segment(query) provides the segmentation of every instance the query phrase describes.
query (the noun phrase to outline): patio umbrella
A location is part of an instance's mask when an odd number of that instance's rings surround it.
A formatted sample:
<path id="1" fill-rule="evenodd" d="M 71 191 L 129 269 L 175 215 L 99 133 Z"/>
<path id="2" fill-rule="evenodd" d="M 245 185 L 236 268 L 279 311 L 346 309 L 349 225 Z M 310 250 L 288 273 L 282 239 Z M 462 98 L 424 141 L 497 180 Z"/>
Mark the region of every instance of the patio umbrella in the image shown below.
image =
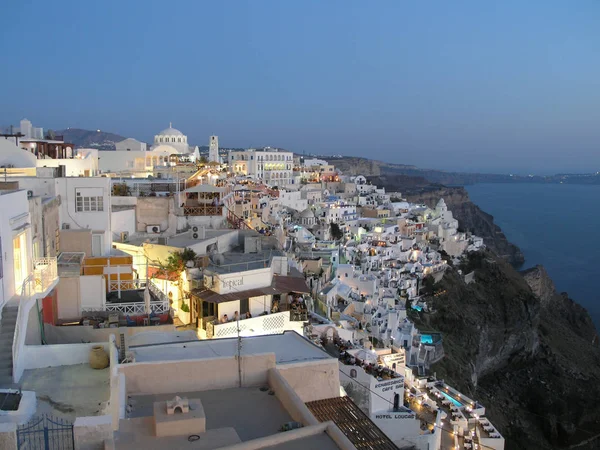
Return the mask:
<path id="1" fill-rule="evenodd" d="M 151 311 L 151 307 L 150 303 L 151 301 L 151 297 L 149 289 L 149 285 L 147 282 L 144 293 L 145 313 L 150 315 Z"/>

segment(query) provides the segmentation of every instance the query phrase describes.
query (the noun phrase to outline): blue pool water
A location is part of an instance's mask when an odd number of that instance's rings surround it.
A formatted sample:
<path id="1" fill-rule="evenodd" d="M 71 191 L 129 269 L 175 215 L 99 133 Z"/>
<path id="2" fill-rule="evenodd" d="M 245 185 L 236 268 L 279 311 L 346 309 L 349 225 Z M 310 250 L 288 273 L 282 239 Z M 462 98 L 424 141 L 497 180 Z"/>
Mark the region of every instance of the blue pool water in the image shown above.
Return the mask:
<path id="1" fill-rule="evenodd" d="M 463 405 L 463 404 L 446 393 L 440 391 L 444 396 L 445 398 L 451 402 L 457 407 L 462 407 Z"/>
<path id="2" fill-rule="evenodd" d="M 421 335 L 421 343 L 426 344 L 433 344 L 433 339 L 432 335 Z"/>

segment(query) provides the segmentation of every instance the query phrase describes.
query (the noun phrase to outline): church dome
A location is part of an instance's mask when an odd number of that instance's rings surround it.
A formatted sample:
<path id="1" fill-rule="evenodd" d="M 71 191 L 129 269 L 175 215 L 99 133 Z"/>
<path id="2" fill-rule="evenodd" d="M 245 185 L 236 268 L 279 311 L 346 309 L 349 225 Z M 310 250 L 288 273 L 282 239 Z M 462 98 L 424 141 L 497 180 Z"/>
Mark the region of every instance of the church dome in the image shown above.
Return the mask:
<path id="1" fill-rule="evenodd" d="M 313 211 L 309 208 L 306 209 L 300 213 L 300 218 L 313 218 L 315 217 Z"/>
<path id="2" fill-rule="evenodd" d="M 189 153 L 193 151 L 189 146 L 187 140 L 187 136 L 183 134 L 180 130 L 173 128 L 170 122 L 170 126 L 162 131 L 154 137 L 154 145 L 152 149 L 166 144 L 173 147 L 177 149 L 177 153 Z"/>
<path id="3" fill-rule="evenodd" d="M 158 136 L 183 136 L 183 134 L 181 131 L 171 127 L 168 128 L 163 130 L 159 133 L 158 132 Z"/>

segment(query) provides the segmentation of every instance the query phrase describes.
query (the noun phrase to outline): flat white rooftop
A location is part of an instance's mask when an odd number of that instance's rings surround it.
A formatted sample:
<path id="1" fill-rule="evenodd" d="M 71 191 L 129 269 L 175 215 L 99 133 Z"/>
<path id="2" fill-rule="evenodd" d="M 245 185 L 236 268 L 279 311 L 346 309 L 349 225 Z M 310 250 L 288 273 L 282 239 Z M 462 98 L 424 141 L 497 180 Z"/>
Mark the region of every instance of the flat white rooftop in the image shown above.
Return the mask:
<path id="1" fill-rule="evenodd" d="M 219 339 L 138 346 L 129 346 L 135 354 L 135 362 L 141 362 L 175 361 L 197 359 L 206 359 L 218 357 L 232 357 L 237 355 L 238 349 L 237 338 Z M 287 331 L 282 334 L 242 338 L 242 356 L 246 355 L 272 353 L 276 354 L 276 363 L 281 364 L 332 359 L 326 352 L 295 332 Z"/>

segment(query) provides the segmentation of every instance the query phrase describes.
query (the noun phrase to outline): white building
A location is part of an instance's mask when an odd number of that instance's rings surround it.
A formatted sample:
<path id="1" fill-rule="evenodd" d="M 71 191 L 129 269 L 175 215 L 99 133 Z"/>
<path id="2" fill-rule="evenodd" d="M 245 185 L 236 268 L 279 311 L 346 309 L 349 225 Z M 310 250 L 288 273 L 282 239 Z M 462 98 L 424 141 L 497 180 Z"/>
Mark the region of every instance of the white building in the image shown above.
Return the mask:
<path id="1" fill-rule="evenodd" d="M 31 270 L 32 253 L 29 205 L 27 199 L 27 194 L 26 190 L 10 191 L 0 191 L 0 228 L 0 276 L 2 288 L 0 295 L 0 307 L 20 291 L 23 282 Z"/>
<path id="2" fill-rule="evenodd" d="M 111 179 L 106 177 L 66 177 L 55 179 L 55 196 L 61 195 L 61 205 L 60 216 L 62 229 L 87 229 L 92 230 L 92 256 L 104 256 L 110 253 L 112 246 L 111 217 Z"/>
<path id="3" fill-rule="evenodd" d="M 163 130 L 154 137 L 154 145 L 150 148 L 154 150 L 160 147 L 170 147 L 174 149 L 171 153 L 176 154 L 185 154 L 194 152 L 194 148 L 188 145 L 188 138 L 180 130 L 173 128 L 171 122 L 169 128 Z"/>
<path id="4" fill-rule="evenodd" d="M 254 149 L 249 149 L 245 151 L 229 151 L 228 160 L 230 171 L 236 174 L 251 176 L 264 182 L 271 185 L 278 185 L 293 184 L 293 153 L 269 147 L 260 150 Z"/>
<path id="5" fill-rule="evenodd" d="M 210 136 L 209 145 L 209 162 L 220 162 L 219 151 L 218 136 Z"/>
<path id="6" fill-rule="evenodd" d="M 290 208 L 296 211 L 303 211 L 307 209 L 308 205 L 308 201 L 302 198 L 302 193 L 299 191 L 292 191 L 280 190 L 278 199 L 281 206 Z"/>
<path id="7" fill-rule="evenodd" d="M 64 175 L 70 177 L 76 177 L 85 176 L 87 177 L 99 175 L 99 164 L 98 149 L 77 149 L 73 158 L 66 158 L 52 159 L 48 158 L 36 160 L 36 167 L 55 167 L 64 166 L 65 170 Z"/>
<path id="8" fill-rule="evenodd" d="M 145 152 L 147 149 L 147 144 L 132 138 L 128 138 L 124 140 L 116 143 L 115 142 L 116 151 L 126 151 Z"/>
<path id="9" fill-rule="evenodd" d="M 44 139 L 43 132 L 43 128 L 39 127 L 33 127 L 31 121 L 25 118 L 20 121 L 20 127 L 14 127 L 12 130 L 14 134 L 20 133 L 24 135 L 23 137 L 27 139 Z"/>

